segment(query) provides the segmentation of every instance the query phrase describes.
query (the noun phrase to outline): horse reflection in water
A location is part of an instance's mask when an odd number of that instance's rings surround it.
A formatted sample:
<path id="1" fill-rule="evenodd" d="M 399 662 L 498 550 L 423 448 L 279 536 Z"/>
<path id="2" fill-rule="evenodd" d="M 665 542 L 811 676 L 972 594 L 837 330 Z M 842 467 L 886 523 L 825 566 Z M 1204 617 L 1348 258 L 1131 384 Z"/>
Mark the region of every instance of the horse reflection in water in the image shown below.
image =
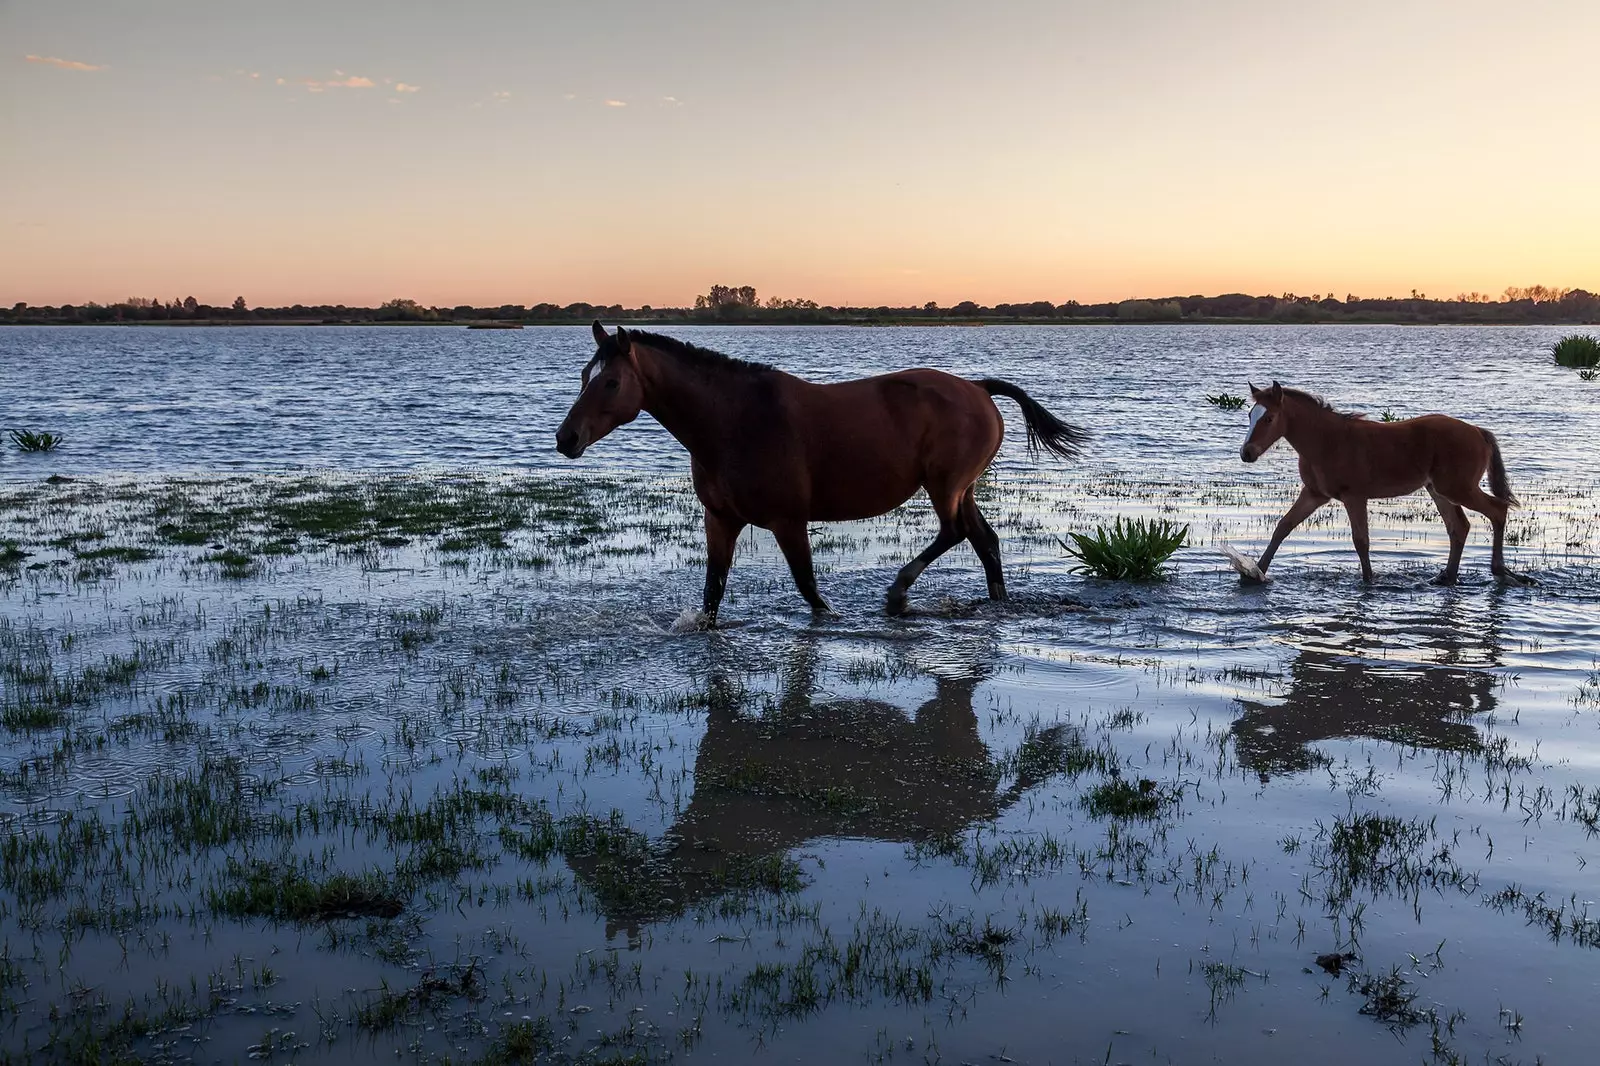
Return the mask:
<path id="1" fill-rule="evenodd" d="M 1498 592 L 1491 595 L 1489 618 L 1465 621 L 1452 609 L 1418 627 L 1401 622 L 1398 632 L 1373 633 L 1371 625 L 1353 626 L 1343 641 L 1348 652 L 1302 649 L 1289 666 L 1289 685 L 1281 702 L 1239 701 L 1245 711 L 1231 726 L 1239 761 L 1266 780 L 1273 774 L 1288 774 L 1330 764 L 1330 758 L 1313 747 L 1320 740 L 1369 738 L 1405 746 L 1475 754 L 1484 748 L 1475 720 L 1493 712 L 1500 679 L 1491 669 L 1499 664 Z M 1379 661 L 1373 654 L 1395 640 L 1414 648 L 1418 662 Z M 1482 634 L 1469 642 L 1462 635 L 1469 632 Z"/>
<path id="2" fill-rule="evenodd" d="M 909 713 L 893 703 L 869 698 L 817 699 L 815 648 L 804 645 L 795 653 L 776 704 L 759 713 L 747 713 L 726 685 L 713 685 L 706 730 L 697 752 L 693 798 L 660 843 L 637 842 L 635 857 L 648 856 L 616 891 L 619 871 L 601 856 L 568 857 L 577 877 L 596 895 L 607 919 L 607 937 L 626 925 L 631 938 L 643 924 L 676 916 L 696 905 L 749 887 L 751 870 L 764 883 L 796 847 L 835 836 L 911 843 L 939 839 L 997 817 L 1045 778 L 1068 746 L 1082 743 L 1076 731 L 1060 724 L 1028 737 L 1012 771 L 995 758 L 981 738 L 973 701 L 981 676 L 935 677 L 935 694 Z"/>

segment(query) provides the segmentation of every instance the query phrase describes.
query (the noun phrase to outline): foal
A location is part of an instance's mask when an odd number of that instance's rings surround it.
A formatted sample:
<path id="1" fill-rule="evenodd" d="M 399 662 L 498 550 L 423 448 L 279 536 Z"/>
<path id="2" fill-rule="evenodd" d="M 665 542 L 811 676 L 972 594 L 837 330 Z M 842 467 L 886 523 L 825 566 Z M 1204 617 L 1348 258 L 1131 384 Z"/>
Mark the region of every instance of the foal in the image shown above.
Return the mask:
<path id="1" fill-rule="evenodd" d="M 1021 406 L 1031 453 L 1041 447 L 1065 459 L 1075 456 L 1086 437 L 1082 430 L 1060 421 L 1014 384 L 990 378 L 971 381 L 931 369 L 906 370 L 837 384 L 813 384 L 771 367 L 739 360 L 666 337 L 619 328 L 613 336 L 594 322 L 595 353 L 583 370 L 581 391 L 556 435 L 557 450 L 572 460 L 616 428 L 648 412 L 690 452 L 693 485 L 705 509 L 707 568 L 703 606 L 706 625 L 714 625 L 737 538 L 748 524 L 772 531 L 801 593 L 816 612 L 829 610 L 814 581 L 808 523 L 865 519 L 887 513 L 924 488 L 940 523 L 936 539 L 901 569 L 886 598 L 890 615 L 905 610 L 907 589 L 931 562 L 964 540 L 970 540 L 983 565 L 991 598 L 1006 596 L 997 536 L 979 510 L 973 486 L 1000 448 L 1005 426 L 991 396 L 1006 396 Z"/>
<path id="2" fill-rule="evenodd" d="M 1506 580 L 1531 583 L 1505 566 L 1503 546 L 1508 509 L 1519 504 L 1511 490 L 1496 437 L 1489 431 L 1438 413 L 1389 423 L 1368 422 L 1361 415 L 1340 412 L 1313 395 L 1275 383 L 1265 391 L 1249 386 L 1254 401 L 1249 430 L 1240 454 L 1243 461 L 1252 464 L 1280 438 L 1286 439 L 1298 454 L 1303 491 L 1278 524 L 1252 575 L 1240 570 L 1246 577 L 1261 581 L 1280 544 L 1300 523 L 1333 498 L 1345 504 L 1364 580 L 1371 581 L 1367 508 L 1369 499 L 1399 497 L 1426 487 L 1445 523 L 1450 541 L 1449 559 L 1434 583 L 1454 584 L 1470 524 L 1462 507 L 1485 514 L 1493 526 L 1492 573 Z M 1487 471 L 1492 495 L 1478 486 Z"/>

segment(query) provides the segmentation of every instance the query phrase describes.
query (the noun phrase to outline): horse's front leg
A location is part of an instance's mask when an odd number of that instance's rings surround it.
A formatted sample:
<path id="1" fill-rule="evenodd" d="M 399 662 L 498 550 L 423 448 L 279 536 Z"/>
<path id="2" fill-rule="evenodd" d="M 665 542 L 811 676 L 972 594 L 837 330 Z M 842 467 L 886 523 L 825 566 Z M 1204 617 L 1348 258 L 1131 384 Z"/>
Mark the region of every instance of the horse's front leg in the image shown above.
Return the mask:
<path id="1" fill-rule="evenodd" d="M 787 562 L 798 590 L 815 612 L 826 613 L 832 611 L 818 591 L 814 573 L 807 523 L 801 520 L 775 524 L 770 527 Z"/>
<path id="2" fill-rule="evenodd" d="M 717 512 L 708 507 L 705 512 L 705 530 L 707 549 L 707 566 L 702 610 L 707 628 L 714 628 L 738 536 L 747 524 L 743 521 Z"/>
<path id="3" fill-rule="evenodd" d="M 1257 561 L 1257 568 L 1264 576 L 1279 546 L 1294 529 L 1319 508 L 1328 502 L 1329 498 L 1314 492 L 1308 487 L 1303 487 L 1299 496 L 1280 520 L 1266 549 Z"/>
<path id="4" fill-rule="evenodd" d="M 1364 498 L 1348 498 L 1343 500 L 1351 526 L 1353 542 L 1360 561 L 1364 581 L 1369 582 L 1373 580 L 1373 571 L 1369 559 L 1370 543 L 1368 516 L 1368 501 Z"/>

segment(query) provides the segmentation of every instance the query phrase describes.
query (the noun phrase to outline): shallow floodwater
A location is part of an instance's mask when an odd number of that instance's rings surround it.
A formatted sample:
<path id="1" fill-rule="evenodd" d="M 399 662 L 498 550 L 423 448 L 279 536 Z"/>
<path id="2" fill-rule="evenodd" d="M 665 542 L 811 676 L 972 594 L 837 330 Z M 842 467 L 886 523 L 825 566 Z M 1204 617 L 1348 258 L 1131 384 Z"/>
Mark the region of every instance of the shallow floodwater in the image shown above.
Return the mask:
<path id="1" fill-rule="evenodd" d="M 925 504 L 814 533 L 821 585 L 839 616 L 813 619 L 765 533 L 742 539 L 719 632 L 676 631 L 702 581 L 698 519 L 683 454 L 646 418 L 566 464 L 549 446 L 590 346 L 585 330 L 320 329 L 0 330 L 0 424 L 66 433 L 61 452 L 0 459 L 0 831 L 0 1050 L 19 1056 L 291 1060 L 1109 1062 L 1590 1062 L 1600 971 L 1600 567 L 1600 501 L 1592 465 L 1600 389 L 1548 364 L 1553 330 L 1430 328 L 987 328 L 679 330 L 699 343 L 830 379 L 914 363 L 1009 377 L 1095 436 L 1084 464 L 1028 463 L 1016 428 L 979 498 L 1001 535 L 1012 600 L 990 604 L 972 552 L 953 550 L 916 585 L 908 618 L 882 617 L 883 589 L 933 533 Z M 1373 508 L 1374 584 L 1360 583 L 1343 513 L 1328 508 L 1289 539 L 1265 588 L 1240 587 L 1217 545 L 1257 552 L 1298 485 L 1286 449 L 1249 468 L 1236 460 L 1246 414 L 1209 408 L 1202 397 L 1275 377 L 1374 415 L 1446 410 L 1496 430 L 1524 507 L 1511 519 L 1511 561 L 1540 585 L 1508 588 L 1489 580 L 1485 523 L 1476 520 L 1458 588 L 1428 585 L 1445 554 L 1443 528 L 1425 496 Z M 1125 513 L 1190 523 L 1167 581 L 1130 587 L 1075 575 L 1054 538 Z"/>

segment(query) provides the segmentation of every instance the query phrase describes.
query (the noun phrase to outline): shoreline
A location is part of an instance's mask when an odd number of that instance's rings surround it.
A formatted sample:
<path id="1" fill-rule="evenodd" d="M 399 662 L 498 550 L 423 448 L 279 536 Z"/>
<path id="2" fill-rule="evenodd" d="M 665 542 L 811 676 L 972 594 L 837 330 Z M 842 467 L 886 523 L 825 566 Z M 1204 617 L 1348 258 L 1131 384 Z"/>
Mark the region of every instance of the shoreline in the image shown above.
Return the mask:
<path id="1" fill-rule="evenodd" d="M 1505 328 L 1548 327 L 1600 327 L 1600 319 L 1579 317 L 1513 322 L 1463 318 L 1344 317 L 1303 319 L 1198 317 L 1175 320 L 1145 320 L 1104 317 L 1059 318 L 976 317 L 972 318 L 845 318 L 749 320 L 708 320 L 684 318 L 601 318 L 605 321 L 631 328 L 666 329 L 685 326 L 756 327 L 781 326 L 967 328 L 993 326 L 1081 327 L 1128 326 L 1461 326 Z M 299 318 L 242 320 L 226 319 L 109 321 L 105 322 L 55 321 L 0 321 L 0 327 L 159 328 L 362 327 L 453 328 L 486 331 L 548 327 L 582 327 L 590 325 L 594 318 L 555 319 L 418 321 L 338 320 Z"/>

